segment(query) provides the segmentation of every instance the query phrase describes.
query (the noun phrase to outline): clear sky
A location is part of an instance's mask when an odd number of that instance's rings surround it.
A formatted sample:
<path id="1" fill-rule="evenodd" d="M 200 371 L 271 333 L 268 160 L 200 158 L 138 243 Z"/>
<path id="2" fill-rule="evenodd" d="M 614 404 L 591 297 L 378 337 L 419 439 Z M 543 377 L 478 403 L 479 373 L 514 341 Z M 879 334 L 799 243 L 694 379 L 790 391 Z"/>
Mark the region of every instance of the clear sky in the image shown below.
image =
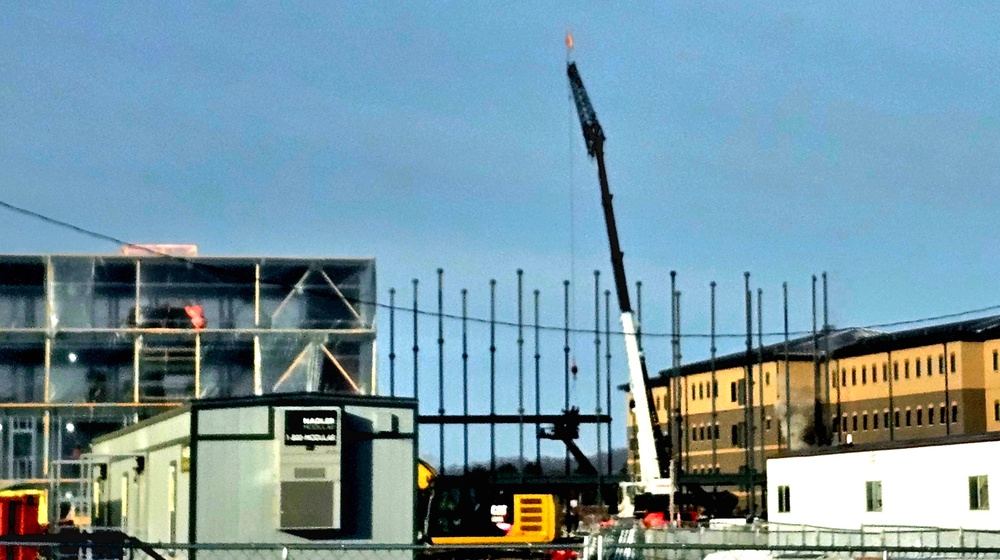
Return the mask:
<path id="1" fill-rule="evenodd" d="M 708 331 L 708 282 L 719 281 L 719 331 L 738 332 L 743 326 L 742 272 L 765 291 L 765 330 L 780 330 L 780 285 L 790 282 L 792 329 L 810 328 L 809 277 L 826 269 L 830 275 L 831 323 L 858 326 L 998 305 L 995 248 L 1000 245 L 998 193 L 1000 5 L 991 2 L 679 3 L 590 4 L 333 2 L 319 3 L 38 3 L 10 3 L 0 14 L 0 199 L 136 242 L 194 242 L 204 254 L 371 255 L 378 259 L 380 300 L 395 285 L 408 302 L 411 278 L 422 279 L 422 303 L 432 303 L 436 268 L 445 268 L 447 311 L 458 312 L 458 288 L 470 289 L 470 314 L 486 316 L 489 278 L 498 278 L 500 318 L 515 319 L 514 274 L 523 267 L 527 290 L 542 289 L 544 323 L 561 324 L 561 281 L 574 279 L 574 324 L 592 326 L 592 270 L 601 267 L 603 287 L 610 287 L 607 247 L 596 182 L 568 96 L 563 36 L 570 27 L 576 39 L 575 57 L 606 133 L 609 172 L 630 280 L 643 280 L 646 330 L 667 330 L 667 272 L 678 269 L 686 333 Z M 0 215 L 1 252 L 114 252 L 117 247 L 5 212 Z M 555 334 L 543 340 L 547 404 L 561 405 L 562 340 Z M 579 334 L 571 344 L 582 371 L 575 400 L 592 408 L 593 337 Z M 516 378 L 516 332 L 501 328 L 498 358 L 506 390 Z M 473 333 L 476 405 L 481 407 L 487 341 L 481 328 Z M 435 323 L 422 322 L 422 370 L 436 373 Z M 669 346 L 651 338 L 646 345 L 652 371 L 669 366 Z M 448 376 L 457 371 L 457 324 L 448 323 Z M 435 378 L 424 380 L 424 411 L 437 410 Z M 706 341 L 685 341 L 685 360 L 707 357 Z M 615 340 L 615 383 L 624 382 L 620 340 Z M 448 382 L 449 400 L 457 397 L 460 384 Z M 421 446 L 434 448 L 436 435 L 426 434 Z M 385 367 L 388 343 L 383 336 L 379 347 Z M 500 408 L 516 406 L 508 393 Z"/>

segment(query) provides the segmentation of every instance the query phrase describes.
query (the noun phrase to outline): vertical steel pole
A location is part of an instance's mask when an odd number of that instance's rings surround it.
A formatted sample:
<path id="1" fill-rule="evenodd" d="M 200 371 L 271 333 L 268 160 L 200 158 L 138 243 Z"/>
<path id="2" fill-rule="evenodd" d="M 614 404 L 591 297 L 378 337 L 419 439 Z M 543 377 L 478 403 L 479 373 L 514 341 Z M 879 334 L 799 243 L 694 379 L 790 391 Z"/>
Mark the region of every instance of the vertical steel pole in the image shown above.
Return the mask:
<path id="1" fill-rule="evenodd" d="M 759 404 L 760 408 L 759 421 L 760 443 L 760 467 L 762 470 L 766 469 L 766 433 L 767 429 L 765 403 L 764 396 L 765 376 L 763 367 L 764 363 L 763 329 L 762 314 L 763 307 L 762 302 L 763 290 L 759 287 L 757 291 L 758 347 L 758 370 Z M 762 484 L 760 489 L 761 495 L 761 499 L 760 506 L 762 514 L 766 516 L 766 485 Z"/>
<path id="2" fill-rule="evenodd" d="M 390 350 L 389 354 L 390 380 L 390 396 L 395 396 L 395 362 L 396 358 L 395 347 L 395 296 L 396 290 L 392 287 L 389 291 L 390 300 L 389 309 L 389 321 L 390 331 L 389 346 Z"/>
<path id="3" fill-rule="evenodd" d="M 445 414 L 444 397 L 444 359 L 443 304 L 443 269 L 437 268 L 437 274 L 438 282 L 437 286 L 438 290 L 437 296 L 438 334 L 437 344 L 438 346 L 438 366 L 439 404 L 438 413 L 442 420 L 439 429 L 439 454 L 441 474 L 445 474 L 446 469 L 445 460 L 445 426 L 443 419 Z"/>
<path id="4" fill-rule="evenodd" d="M 831 329 L 829 321 L 828 290 L 827 274 L 824 270 L 822 274 L 823 304 L 823 350 L 824 380 L 823 384 L 824 388 L 824 399 L 823 403 L 824 407 L 823 417 L 824 423 L 824 432 L 826 432 L 825 425 L 830 405 L 830 388 L 831 384 L 830 375 L 830 341 Z"/>
<path id="5" fill-rule="evenodd" d="M 418 304 L 418 289 L 419 283 L 418 279 L 412 279 L 413 291 L 413 307 L 412 311 L 413 321 L 413 345 L 412 349 L 413 353 L 413 398 L 417 399 L 418 414 L 419 416 L 419 353 L 418 330 L 419 309 Z"/>
<path id="6" fill-rule="evenodd" d="M 689 422 L 690 418 L 690 404 L 689 381 L 687 376 L 682 376 L 683 384 L 683 400 L 684 404 L 683 413 L 684 420 L 683 424 L 685 428 L 684 433 L 684 448 L 686 452 L 685 463 L 685 468 L 687 472 L 691 472 L 691 446 L 693 427 L 693 423 Z M 676 294 L 676 326 L 677 368 L 679 372 L 683 364 L 682 355 L 682 320 L 681 291 L 679 289 Z"/>
<path id="7" fill-rule="evenodd" d="M 600 314 L 600 270 L 594 270 L 594 324 L 595 366 L 595 413 L 599 418 L 602 412 L 601 399 L 601 347 Z M 599 462 L 602 448 L 602 433 L 600 421 L 595 422 L 597 450 L 595 460 Z M 603 504 L 603 480 L 601 474 L 601 469 L 597 467 L 598 484 L 597 489 L 597 504 Z M 610 453 L 610 447 L 607 452 Z"/>
<path id="8" fill-rule="evenodd" d="M 716 281 L 710 281 L 710 345 L 711 395 L 711 413 L 712 423 L 711 427 L 712 433 L 712 471 L 716 473 L 716 467 L 718 460 L 718 424 L 717 403 L 718 389 L 717 376 L 715 360 L 717 351 L 716 340 Z"/>
<path id="9" fill-rule="evenodd" d="M 496 280 L 491 278 L 490 283 L 490 393 L 490 471 L 491 477 L 496 476 L 496 423 L 495 419 L 496 411 L 496 297 Z"/>
<path id="10" fill-rule="evenodd" d="M 523 481 L 524 471 L 524 415 L 525 411 L 524 404 L 524 357 L 523 348 L 524 344 L 523 329 L 523 269 L 517 269 L 517 306 L 518 336 L 517 340 L 518 352 L 518 403 L 519 425 L 519 472 Z"/>
<path id="11" fill-rule="evenodd" d="M 569 387 L 570 365 L 569 325 L 569 291 L 570 281 L 565 279 L 564 284 L 564 411 L 569 411 Z M 567 477 L 570 473 L 570 461 L 568 449 L 565 453 L 565 473 Z"/>
<path id="12" fill-rule="evenodd" d="M 533 293 L 534 297 L 534 368 L 535 380 L 535 413 L 536 417 L 540 415 L 540 362 L 541 358 L 540 349 L 540 291 L 536 288 Z M 541 424 L 536 422 L 535 426 L 536 430 L 535 445 L 536 465 L 540 475 L 542 471 L 541 465 L 540 438 L 536 436 Z"/>
<path id="13" fill-rule="evenodd" d="M 463 399 L 463 415 L 467 417 L 469 414 L 468 370 L 468 360 L 467 309 L 467 289 L 461 289 L 462 307 L 462 357 Z M 463 463 L 464 467 L 463 472 L 467 474 L 469 470 L 469 423 L 463 423 L 463 442 L 464 446 Z"/>
<path id="14" fill-rule="evenodd" d="M 605 290 L 605 366 L 605 387 L 606 409 L 610 416 L 612 409 L 611 386 L 611 368 L 610 319 L 610 290 Z M 612 430 L 612 424 L 610 418 L 606 427 L 607 435 L 607 446 L 608 450 L 607 459 L 607 474 L 613 475 L 613 459 L 611 453 L 613 449 Z"/>
<path id="15" fill-rule="evenodd" d="M 745 424 L 744 437 L 744 446 L 747 483 L 748 514 L 754 515 L 756 507 L 756 493 L 754 456 L 752 450 L 754 440 L 753 419 L 753 346 L 752 336 L 753 332 L 752 313 L 752 294 L 750 288 L 750 272 L 744 272 L 745 288 L 746 336 L 746 357 L 744 397 L 744 420 Z"/>
<path id="16" fill-rule="evenodd" d="M 671 430 L 674 434 L 671 438 L 674 448 L 675 459 L 674 464 L 678 469 L 682 465 L 683 457 L 683 450 L 682 441 L 684 432 L 682 424 L 683 420 L 681 413 L 681 399 L 680 382 L 678 369 L 677 348 L 677 326 L 676 271 L 670 271 L 670 292 L 671 310 L 670 314 L 671 326 L 671 380 L 669 384 L 672 388 L 670 399 L 670 412 L 668 419 Z M 671 476 L 676 486 L 676 477 Z"/>
<path id="17" fill-rule="evenodd" d="M 816 445 L 825 445 L 826 442 L 822 407 L 822 385 L 819 354 L 819 349 L 817 325 L 817 317 L 818 313 L 817 304 L 817 276 L 812 274 L 812 354 L 814 374 L 814 407 L 813 414 L 814 436 Z"/>
<path id="18" fill-rule="evenodd" d="M 790 420 L 792 415 L 791 402 L 790 366 L 789 361 L 789 329 L 788 306 L 788 287 L 787 282 L 783 282 L 783 316 L 784 338 L 784 356 L 785 390 L 785 422 L 786 426 L 785 441 L 786 449 L 791 449 L 791 441 Z"/>

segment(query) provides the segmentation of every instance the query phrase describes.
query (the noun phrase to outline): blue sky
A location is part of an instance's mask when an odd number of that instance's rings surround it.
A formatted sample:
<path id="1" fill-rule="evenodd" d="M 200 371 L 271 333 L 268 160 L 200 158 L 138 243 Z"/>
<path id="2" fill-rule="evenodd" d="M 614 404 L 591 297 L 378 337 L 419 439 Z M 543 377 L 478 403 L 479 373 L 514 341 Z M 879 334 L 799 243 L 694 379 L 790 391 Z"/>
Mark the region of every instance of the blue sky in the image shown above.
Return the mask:
<path id="1" fill-rule="evenodd" d="M 136 242 L 194 242 L 204 254 L 373 255 L 378 259 L 380 298 L 394 285 L 408 302 L 410 278 L 422 279 L 422 302 L 431 303 L 436 268 L 446 269 L 446 308 L 456 313 L 460 287 L 470 289 L 470 313 L 485 317 L 489 278 L 498 278 L 500 317 L 513 320 L 515 269 L 524 268 L 527 290 L 542 289 L 544 323 L 561 324 L 561 281 L 574 279 L 575 324 L 592 326 L 592 270 L 599 267 L 609 288 L 608 255 L 593 166 L 587 159 L 566 86 L 564 32 L 573 29 L 578 64 L 608 138 L 607 159 L 630 280 L 643 280 L 646 330 L 667 330 L 667 273 L 679 270 L 685 332 L 708 331 L 708 282 L 719 281 L 719 331 L 738 332 L 742 326 L 742 272 L 765 291 L 765 330 L 780 330 L 780 284 L 789 281 L 793 329 L 809 328 L 809 275 L 827 270 L 831 278 L 831 323 L 857 326 L 997 305 L 995 249 L 1000 241 L 997 204 L 1000 101 L 998 5 L 991 3 L 636 3 L 627 7 L 568 3 L 262 3 L 130 4 L 15 3 L 0 12 L 0 188 L 3 200 Z M 1 214 L 2 252 L 114 252 L 117 247 L 10 214 Z M 550 335 L 543 359 L 549 408 L 561 405 L 562 337 Z M 572 342 L 582 372 L 575 400 L 592 408 L 592 336 L 579 335 Z M 501 329 L 498 359 L 507 384 L 516 377 L 516 332 Z M 435 324 L 426 321 L 421 368 L 436 372 Z M 666 342 L 651 339 L 646 344 L 651 370 L 670 364 Z M 476 330 L 473 339 L 480 381 L 487 355 L 485 333 Z M 449 376 L 460 352 L 456 324 L 448 324 Z M 707 342 L 685 342 L 685 360 L 706 357 Z M 425 410 L 436 409 L 436 381 L 425 379 Z M 616 340 L 615 382 L 626 381 Z M 506 393 L 500 409 L 516 405 Z"/>

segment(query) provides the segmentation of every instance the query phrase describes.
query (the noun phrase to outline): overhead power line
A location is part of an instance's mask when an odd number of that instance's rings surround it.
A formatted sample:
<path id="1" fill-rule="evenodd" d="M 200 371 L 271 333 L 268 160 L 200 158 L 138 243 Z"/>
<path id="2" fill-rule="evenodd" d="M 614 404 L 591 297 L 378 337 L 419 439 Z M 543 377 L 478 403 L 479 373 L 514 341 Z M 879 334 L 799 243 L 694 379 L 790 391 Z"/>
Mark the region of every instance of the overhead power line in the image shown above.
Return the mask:
<path id="1" fill-rule="evenodd" d="M 89 237 L 141 250 L 166 258 L 182 262 L 206 274 L 210 273 L 216 278 L 233 275 L 228 270 L 181 256 L 164 253 L 146 246 L 126 241 L 118 237 L 90 229 L 0 200 L 0 207 L 21 215 L 42 221 L 51 225 L 71 230 Z M 491 324 L 490 320 L 486 318 L 423 310 L 375 301 L 370 301 L 344 296 L 353 304 L 413 313 L 423 316 L 459 321 L 464 320 L 479 324 Z M 868 325 L 860 328 L 875 329 L 908 326 L 991 312 L 1000 311 L 1000 304 L 975 309 L 927 317 Z M 291 290 L 297 287 L 292 284 L 261 279 L 262 284 Z M 568 330 L 564 326 L 538 325 L 539 330 L 564 333 Z M 664 338 L 678 335 L 660 332 L 651 332 L 643 330 L 643 337 Z M 747 333 L 715 333 L 715 338 L 744 338 Z M 705 333 L 685 333 L 678 336 L 685 338 L 705 339 L 713 335 Z M 519 324 L 515 321 L 495 320 L 494 325 L 517 328 Z M 801 336 L 812 334 L 812 330 L 789 331 L 788 335 Z M 568 332 L 577 333 L 593 333 L 593 329 L 575 328 L 570 327 Z M 778 337 L 786 335 L 783 331 L 762 333 L 763 337 Z M 613 331 L 609 334 L 622 335 L 621 331 Z"/>

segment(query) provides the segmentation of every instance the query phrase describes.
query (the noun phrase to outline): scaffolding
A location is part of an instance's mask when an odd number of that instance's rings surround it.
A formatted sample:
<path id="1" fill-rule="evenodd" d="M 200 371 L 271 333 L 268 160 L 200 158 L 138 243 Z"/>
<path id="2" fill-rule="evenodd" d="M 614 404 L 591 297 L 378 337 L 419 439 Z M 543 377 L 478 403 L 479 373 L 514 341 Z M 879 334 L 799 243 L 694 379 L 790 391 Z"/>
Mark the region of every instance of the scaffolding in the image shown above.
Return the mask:
<path id="1" fill-rule="evenodd" d="M 140 253 L 128 255 L 0 255 L 0 488 L 16 483 L 49 482 L 51 462 L 76 460 L 92 439 L 196 398 L 306 391 L 363 394 L 376 394 L 375 353 L 375 269 L 374 258 L 318 259 L 258 257 L 174 257 Z"/>

